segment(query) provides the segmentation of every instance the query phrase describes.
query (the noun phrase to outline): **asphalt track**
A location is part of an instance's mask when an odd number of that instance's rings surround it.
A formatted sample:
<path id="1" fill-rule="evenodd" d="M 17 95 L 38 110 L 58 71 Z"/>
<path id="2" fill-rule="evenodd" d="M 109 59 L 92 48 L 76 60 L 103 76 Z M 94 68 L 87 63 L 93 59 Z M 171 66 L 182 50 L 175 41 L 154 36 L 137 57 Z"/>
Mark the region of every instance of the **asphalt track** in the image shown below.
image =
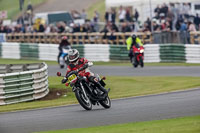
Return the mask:
<path id="1" fill-rule="evenodd" d="M 56 130 L 61 129 L 78 128 L 96 126 L 130 122 L 143 121 L 155 120 L 171 118 L 196 115 L 200 115 L 200 88 L 199 88 L 193 90 L 187 91 L 168 93 L 157 95 L 153 95 L 131 98 L 126 99 L 112 100 L 112 107 L 109 109 L 104 109 L 100 106 L 94 106 L 92 111 L 86 111 L 79 105 L 74 105 L 58 107 L 42 109 L 34 110 L 13 112 L 7 113 L 0 113 L 0 133 L 26 133 L 40 131 Z M 131 67 L 110 67 L 106 66 L 102 67 L 97 66 L 92 68 L 94 72 L 105 75 L 115 75 L 142 76 L 200 76 L 200 67 L 149 67 L 134 69 Z M 65 72 L 65 70 L 59 70 L 57 66 L 49 66 L 49 75 L 55 75 L 56 71 L 61 71 Z"/>
<path id="2" fill-rule="evenodd" d="M 97 73 L 100 75 L 109 76 L 190 76 L 199 77 L 200 75 L 200 66 L 150 66 L 142 68 L 136 68 L 136 69 L 130 66 L 93 66 L 90 68 L 92 72 Z M 60 69 L 59 66 L 55 66 L 55 65 L 53 66 L 49 66 L 48 71 L 49 69 L 49 76 L 56 76 L 56 72 L 59 71 L 63 73 L 61 74 L 65 74 L 66 72 L 66 68 L 64 69 Z"/>

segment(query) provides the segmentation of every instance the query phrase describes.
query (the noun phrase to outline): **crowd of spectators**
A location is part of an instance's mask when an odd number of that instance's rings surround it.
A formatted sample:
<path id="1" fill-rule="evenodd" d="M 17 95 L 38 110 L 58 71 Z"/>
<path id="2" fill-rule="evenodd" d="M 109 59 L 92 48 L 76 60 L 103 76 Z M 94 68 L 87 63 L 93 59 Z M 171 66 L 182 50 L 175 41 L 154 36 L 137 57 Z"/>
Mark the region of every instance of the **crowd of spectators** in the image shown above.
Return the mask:
<path id="1" fill-rule="evenodd" d="M 195 31 L 199 30 L 200 26 L 200 18 L 197 13 L 194 17 L 191 13 L 191 5 L 188 3 L 182 3 L 184 4 L 176 3 L 171 3 L 168 5 L 164 4 L 160 6 L 158 5 L 155 9 L 154 11 L 155 15 L 153 18 L 152 23 L 154 32 L 155 31 L 187 31 L 192 32 L 190 31 Z M 145 23 L 144 30 L 150 30 L 150 27 L 151 29 L 149 18 Z"/>
<path id="2" fill-rule="evenodd" d="M 9 25 L 3 25 L 2 21 L 0 21 L 0 33 L 30 33 L 34 32 L 53 33 L 61 33 L 68 32 L 72 33 L 77 32 L 105 32 L 103 33 L 112 32 L 110 33 L 117 32 L 136 32 L 141 31 L 139 32 L 160 31 L 181 31 L 179 32 L 190 31 L 188 32 L 200 30 L 200 18 L 197 13 L 194 17 L 191 13 L 191 5 L 188 3 L 179 4 L 181 3 L 170 3 L 169 5 L 165 4 L 159 5 L 154 9 L 154 15 L 152 19 L 148 18 L 142 25 L 139 21 L 140 14 L 137 9 L 133 9 L 129 7 L 124 7 L 120 6 L 118 10 L 112 8 L 106 11 L 104 15 L 104 19 L 103 26 L 100 20 L 100 15 L 98 11 L 94 11 L 93 19 L 89 20 L 86 12 L 84 9 L 80 12 L 75 10 L 71 11 L 71 14 L 74 19 L 83 19 L 85 23 L 72 23 L 68 24 L 65 22 L 57 22 L 56 24 L 52 24 L 46 25 L 46 23 L 41 20 L 38 25 L 34 25 L 34 22 L 30 21 L 30 14 L 25 14 L 24 18 L 20 17 L 15 24 Z"/>

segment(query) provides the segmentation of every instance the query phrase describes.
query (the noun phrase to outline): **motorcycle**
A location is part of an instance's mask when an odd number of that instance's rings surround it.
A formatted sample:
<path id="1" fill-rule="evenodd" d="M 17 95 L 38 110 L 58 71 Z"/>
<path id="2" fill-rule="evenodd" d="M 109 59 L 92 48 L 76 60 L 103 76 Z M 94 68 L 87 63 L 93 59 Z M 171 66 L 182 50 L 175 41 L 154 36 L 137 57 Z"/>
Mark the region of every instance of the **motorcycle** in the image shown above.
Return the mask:
<path id="1" fill-rule="evenodd" d="M 142 46 L 133 46 L 133 50 L 134 56 L 132 58 L 132 63 L 135 68 L 139 65 L 142 67 L 144 67 L 144 61 L 143 63 L 144 57 L 144 47 Z"/>
<path id="2" fill-rule="evenodd" d="M 60 68 L 64 68 L 65 66 L 66 63 L 66 67 L 69 63 L 69 62 L 67 57 L 68 53 L 71 48 L 71 46 L 66 46 L 62 48 L 62 52 L 59 58 L 59 62 Z"/>
<path id="3" fill-rule="evenodd" d="M 110 99 L 108 95 L 104 96 L 102 96 L 103 92 L 96 86 L 91 82 L 89 82 L 87 78 L 84 76 L 79 75 L 79 72 L 83 70 L 84 68 L 84 67 L 78 71 L 71 71 L 69 74 L 68 72 L 67 76 L 63 78 L 66 79 L 66 86 L 70 85 L 72 87 L 72 91 L 74 92 L 77 99 L 79 103 L 83 108 L 87 110 L 91 110 L 92 109 L 92 105 L 101 105 L 105 108 L 109 108 L 111 107 L 111 103 Z M 104 86 L 106 85 L 104 81 L 106 79 L 104 78 L 100 79 L 100 78 L 97 74 L 96 76 L 102 86 Z M 57 72 L 57 76 L 61 76 L 61 73 L 59 72 Z"/>

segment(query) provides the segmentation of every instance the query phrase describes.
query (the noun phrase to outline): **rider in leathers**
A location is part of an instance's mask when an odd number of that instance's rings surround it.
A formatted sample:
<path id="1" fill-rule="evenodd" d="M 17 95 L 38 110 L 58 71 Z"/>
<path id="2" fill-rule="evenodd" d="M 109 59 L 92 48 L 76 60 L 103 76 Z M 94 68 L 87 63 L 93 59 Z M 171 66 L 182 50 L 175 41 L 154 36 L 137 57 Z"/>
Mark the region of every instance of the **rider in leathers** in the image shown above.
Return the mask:
<path id="1" fill-rule="evenodd" d="M 139 46 L 143 46 L 143 44 L 141 40 L 140 40 L 138 36 L 137 38 L 137 36 L 133 34 L 133 35 L 129 37 L 126 41 L 127 46 L 127 50 L 129 50 L 129 55 L 131 63 L 132 61 L 132 57 L 134 57 L 133 48 L 134 44 L 138 49 Z"/>
<path id="2" fill-rule="evenodd" d="M 74 49 L 70 50 L 68 55 L 69 61 L 70 62 L 68 66 L 66 76 L 69 72 L 73 71 L 77 71 L 78 72 L 82 67 L 86 68 L 84 69 L 83 70 L 79 72 L 79 75 L 87 77 L 88 80 L 96 85 L 103 93 L 101 96 L 107 96 L 108 92 L 99 82 L 99 80 L 93 75 L 95 74 L 91 72 L 88 67 L 92 66 L 93 64 L 93 63 L 88 61 L 88 60 L 84 58 L 80 58 L 79 55 L 79 54 L 78 50 Z M 62 81 L 65 82 L 67 81 Z"/>

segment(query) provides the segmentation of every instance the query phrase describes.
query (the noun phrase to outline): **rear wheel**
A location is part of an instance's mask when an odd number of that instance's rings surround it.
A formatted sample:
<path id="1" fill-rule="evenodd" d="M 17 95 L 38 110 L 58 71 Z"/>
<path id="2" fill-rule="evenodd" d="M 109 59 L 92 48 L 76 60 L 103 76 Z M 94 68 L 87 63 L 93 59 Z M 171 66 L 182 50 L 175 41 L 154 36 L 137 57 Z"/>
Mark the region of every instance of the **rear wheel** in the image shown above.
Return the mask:
<path id="1" fill-rule="evenodd" d="M 108 96 L 105 98 L 106 99 L 98 102 L 105 108 L 110 108 L 111 106 L 111 102 L 109 96 Z"/>
<path id="2" fill-rule="evenodd" d="M 87 110 L 91 110 L 92 108 L 92 104 L 89 98 L 83 94 L 83 92 L 77 89 L 75 92 L 75 95 L 78 101 L 83 108 Z"/>

